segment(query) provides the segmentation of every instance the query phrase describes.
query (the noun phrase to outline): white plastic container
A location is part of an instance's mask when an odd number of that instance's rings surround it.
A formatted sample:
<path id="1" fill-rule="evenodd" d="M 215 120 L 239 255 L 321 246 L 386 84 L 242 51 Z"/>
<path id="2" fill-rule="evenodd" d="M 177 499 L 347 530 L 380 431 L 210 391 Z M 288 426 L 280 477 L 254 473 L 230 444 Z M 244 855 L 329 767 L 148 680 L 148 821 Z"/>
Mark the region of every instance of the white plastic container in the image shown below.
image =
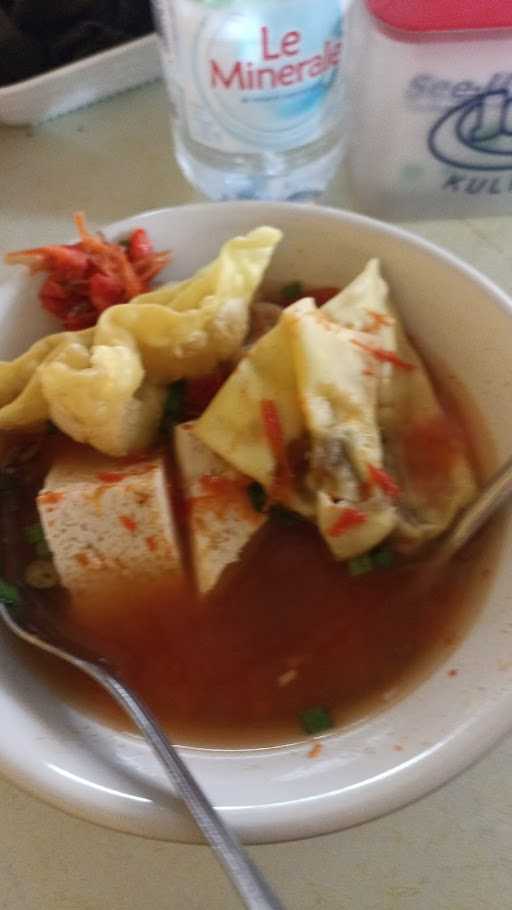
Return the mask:
<path id="1" fill-rule="evenodd" d="M 151 34 L 95 54 L 83 59 L 11 85 L 0 88 L 0 123 L 16 126 L 31 125 L 88 105 L 122 91 L 159 78 L 161 74 L 156 35 Z"/>
<path id="2" fill-rule="evenodd" d="M 352 5 L 346 32 L 348 86 L 351 111 L 351 126 L 347 141 L 347 168 L 354 206 L 383 218 L 465 216 L 512 211 L 512 3 L 508 0 L 400 0 L 360 0 Z"/>

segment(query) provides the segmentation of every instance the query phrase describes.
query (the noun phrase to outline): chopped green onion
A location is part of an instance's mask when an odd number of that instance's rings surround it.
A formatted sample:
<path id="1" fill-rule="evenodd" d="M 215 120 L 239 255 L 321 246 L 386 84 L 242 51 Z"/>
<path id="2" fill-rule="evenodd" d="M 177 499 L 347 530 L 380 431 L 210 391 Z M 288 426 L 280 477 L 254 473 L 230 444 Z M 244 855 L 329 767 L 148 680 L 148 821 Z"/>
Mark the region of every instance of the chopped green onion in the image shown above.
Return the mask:
<path id="1" fill-rule="evenodd" d="M 51 557 L 51 551 L 45 539 L 35 544 L 35 551 L 38 558 L 43 559 Z"/>
<path id="2" fill-rule="evenodd" d="M 348 571 L 350 575 L 355 576 L 366 574 L 374 570 L 373 557 L 369 554 L 363 554 L 365 555 L 358 556 L 348 560 L 347 565 Z"/>
<path id="3" fill-rule="evenodd" d="M 24 527 L 23 532 L 24 537 L 27 542 L 31 544 L 36 545 L 45 542 L 45 538 L 43 529 L 41 524 L 38 522 Z"/>
<path id="4" fill-rule="evenodd" d="M 373 565 L 378 568 L 389 568 L 394 563 L 395 555 L 394 551 L 389 546 L 384 546 L 372 552 Z"/>
<path id="5" fill-rule="evenodd" d="M 347 561 L 347 568 L 350 575 L 355 576 L 366 574 L 377 568 L 388 568 L 393 564 L 395 555 L 392 549 L 387 546 L 382 546 L 368 553 L 353 558 Z"/>
<path id="6" fill-rule="evenodd" d="M 304 287 L 302 283 L 297 280 L 286 285 L 281 290 L 280 294 L 282 303 L 292 303 L 304 296 Z"/>
<path id="7" fill-rule="evenodd" d="M 25 540 L 34 547 L 38 558 L 43 559 L 47 558 L 51 556 L 51 552 L 46 540 L 45 537 L 43 527 L 39 522 L 26 526 L 23 530 Z"/>
<path id="8" fill-rule="evenodd" d="M 333 728 L 333 722 L 330 714 L 328 710 L 321 706 L 317 706 L 309 709 L 301 713 L 299 717 L 304 731 L 309 734 L 317 734 Z"/>
<path id="9" fill-rule="evenodd" d="M 169 387 L 164 408 L 164 419 L 166 423 L 172 425 L 180 422 L 183 418 L 185 401 L 186 381 L 182 379 L 172 383 Z"/>
<path id="10" fill-rule="evenodd" d="M 17 588 L 0 578 L 0 600 L 9 605 L 17 605 L 20 601 L 20 597 Z"/>
<path id="11" fill-rule="evenodd" d="M 263 486 L 258 482 L 254 481 L 247 486 L 247 493 L 252 506 L 256 512 L 262 513 L 264 511 L 267 500 L 267 495 Z"/>

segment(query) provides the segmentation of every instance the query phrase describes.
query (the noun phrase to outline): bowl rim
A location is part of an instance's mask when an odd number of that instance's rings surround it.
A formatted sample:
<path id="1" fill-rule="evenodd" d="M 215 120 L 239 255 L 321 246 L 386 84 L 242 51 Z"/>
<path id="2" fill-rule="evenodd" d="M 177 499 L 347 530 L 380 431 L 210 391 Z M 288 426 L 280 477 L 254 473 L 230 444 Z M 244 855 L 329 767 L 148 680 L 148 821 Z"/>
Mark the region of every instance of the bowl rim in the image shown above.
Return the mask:
<path id="1" fill-rule="evenodd" d="M 330 833 L 371 820 L 407 805 L 435 790 L 477 761 L 508 733 L 512 726 L 512 685 L 508 691 L 502 690 L 491 709 L 449 734 L 444 739 L 396 766 L 390 771 L 359 784 L 279 804 L 219 807 L 227 819 L 240 833 L 246 843 L 269 843 L 293 840 Z M 458 256 L 403 228 L 357 213 L 331 207 L 292 203 L 241 201 L 216 203 L 209 202 L 153 209 L 128 216 L 103 228 L 108 236 L 115 237 L 133 225 L 155 217 L 174 217 L 185 209 L 199 216 L 207 209 L 210 215 L 217 210 L 222 220 L 226 215 L 262 211 L 261 223 L 271 223 L 272 214 L 298 212 L 320 216 L 389 236 L 409 247 L 418 248 L 470 280 L 482 289 L 486 296 L 512 319 L 512 300 L 496 283 Z M 120 814 L 117 807 L 72 795 L 69 783 L 35 771 L 28 761 L 24 766 L 10 760 L 0 741 L 0 771 L 14 783 L 40 799 L 71 814 L 113 829 L 144 836 L 162 838 L 151 821 L 152 805 L 145 806 L 146 820 L 142 819 L 140 806 L 131 813 Z M 177 832 L 163 838 L 186 843 L 200 842 L 194 834 Z M 386 787 L 380 787 L 382 777 L 386 777 Z M 182 748 L 183 756 L 194 750 Z M 361 800 L 361 788 L 366 794 Z"/>

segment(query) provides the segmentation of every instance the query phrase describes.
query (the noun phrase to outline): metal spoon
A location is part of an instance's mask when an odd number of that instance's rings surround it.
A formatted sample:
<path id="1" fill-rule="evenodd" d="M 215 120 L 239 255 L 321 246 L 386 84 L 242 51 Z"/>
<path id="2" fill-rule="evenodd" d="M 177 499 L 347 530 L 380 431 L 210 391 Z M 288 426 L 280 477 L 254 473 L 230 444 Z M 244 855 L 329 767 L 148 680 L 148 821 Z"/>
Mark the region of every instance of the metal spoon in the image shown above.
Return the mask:
<path id="1" fill-rule="evenodd" d="M 459 518 L 448 532 L 439 546 L 438 557 L 442 562 L 446 562 L 453 557 L 488 520 L 508 500 L 512 493 L 512 458 L 510 458 L 491 478 L 481 490 L 471 504 L 464 510 Z"/>
<path id="2" fill-rule="evenodd" d="M 224 822 L 182 759 L 144 703 L 119 677 L 104 659 L 88 652 L 76 642 L 67 639 L 59 630 L 43 600 L 23 581 L 17 558 L 19 547 L 17 513 L 20 507 L 19 470 L 12 466 L 7 472 L 0 470 L 0 481 L 7 479 L 8 483 L 0 484 L 0 517 L 2 541 L 7 559 L 9 575 L 19 592 L 19 601 L 15 605 L 0 601 L 0 616 L 12 632 L 25 641 L 66 661 L 86 673 L 106 689 L 127 713 L 154 751 L 241 898 L 245 907 L 251 910 L 283 910 L 282 904 L 241 845 L 236 835 Z"/>
<path id="3" fill-rule="evenodd" d="M 430 551 L 427 559 L 412 566 L 414 573 L 409 579 L 404 595 L 412 605 L 429 593 L 443 568 L 455 555 L 508 500 L 512 494 L 512 457 L 490 478 L 478 494 L 460 515 L 448 531 Z"/>

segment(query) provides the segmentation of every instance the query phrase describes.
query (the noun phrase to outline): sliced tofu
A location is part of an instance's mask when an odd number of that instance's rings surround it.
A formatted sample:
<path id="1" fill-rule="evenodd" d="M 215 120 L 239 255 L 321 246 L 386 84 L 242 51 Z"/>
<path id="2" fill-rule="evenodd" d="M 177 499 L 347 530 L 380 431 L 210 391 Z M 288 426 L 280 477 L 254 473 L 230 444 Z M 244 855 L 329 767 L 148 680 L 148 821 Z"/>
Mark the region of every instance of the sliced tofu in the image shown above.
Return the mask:
<path id="1" fill-rule="evenodd" d="M 202 595 L 213 589 L 225 568 L 238 560 L 243 549 L 266 520 L 265 516 L 253 509 L 247 494 L 247 488 L 252 479 L 234 469 L 205 445 L 194 433 L 194 421 L 176 426 L 174 439 L 176 460 L 181 476 L 182 488 L 186 501 L 191 557 L 197 588 Z"/>
<path id="2" fill-rule="evenodd" d="M 47 541 L 63 586 L 79 599 L 85 594 L 89 603 L 100 594 L 103 603 L 107 594 L 120 589 L 142 592 L 154 591 L 155 586 L 172 586 L 183 577 L 182 561 L 170 505 L 168 481 L 162 454 L 127 462 L 108 458 L 85 447 L 71 444 L 55 461 L 36 501 Z"/>

